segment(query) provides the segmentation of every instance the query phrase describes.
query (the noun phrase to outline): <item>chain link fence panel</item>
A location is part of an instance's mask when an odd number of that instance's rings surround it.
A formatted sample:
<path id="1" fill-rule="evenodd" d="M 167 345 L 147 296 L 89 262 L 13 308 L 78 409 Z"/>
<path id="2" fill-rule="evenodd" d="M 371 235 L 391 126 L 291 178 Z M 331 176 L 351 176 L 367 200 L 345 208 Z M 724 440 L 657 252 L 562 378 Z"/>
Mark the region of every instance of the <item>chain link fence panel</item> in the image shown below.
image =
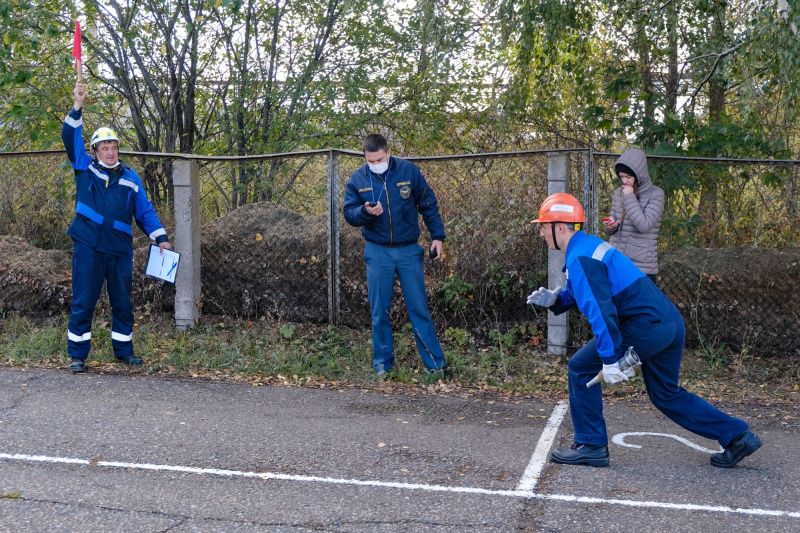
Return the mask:
<path id="1" fill-rule="evenodd" d="M 244 159 L 189 156 L 199 164 L 201 180 L 203 313 L 251 319 L 264 318 L 297 322 L 329 322 L 332 288 L 339 293 L 341 323 L 352 328 L 369 328 L 370 319 L 363 254 L 364 242 L 359 229 L 349 226 L 341 215 L 346 181 L 365 161 L 360 154 L 338 151 L 251 157 Z M 793 355 L 800 349 L 800 309 L 789 296 L 800 290 L 798 246 L 800 162 L 698 160 L 649 156 L 652 180 L 667 191 L 659 243 L 661 269 L 658 284 L 685 314 L 688 345 L 713 350 L 722 345 L 763 355 Z M 525 325 L 531 340 L 543 338 L 547 314 L 524 305 L 526 294 L 547 281 L 547 248 L 531 223 L 547 191 L 547 152 L 414 158 L 436 193 L 447 232 L 443 259 L 425 264 L 430 306 L 439 334 L 466 332 L 481 336 Z M 42 296 L 24 309 L 47 308 L 47 314 L 69 310 L 67 267 L 72 243 L 65 233 L 74 215 L 74 180 L 64 152 L 0 155 L 0 235 L 5 235 L 0 255 L 0 284 L 9 295 L 9 264 L 22 271 L 13 274 Z M 589 207 L 587 231 L 600 233 L 597 218 L 607 213 L 619 181 L 613 173 L 616 154 L 593 154 L 587 167 L 588 151 L 569 152 L 570 191 Z M 121 158 L 139 173 L 169 235 L 173 237 L 171 168 L 178 155 L 122 153 Z M 138 313 L 172 311 L 175 287 L 142 275 L 149 238 L 135 230 L 135 275 L 133 296 Z M 585 318 L 574 312 L 570 324 L 570 345 L 576 348 L 592 336 Z M 329 219 L 329 157 L 336 156 L 337 214 Z M 338 266 L 331 281 L 329 224 L 339 236 Z M 408 321 L 398 282 L 392 318 L 397 326 Z M 36 262 L 23 253 L 31 244 L 39 249 Z M 423 224 L 421 244 L 428 246 L 431 240 Z"/>

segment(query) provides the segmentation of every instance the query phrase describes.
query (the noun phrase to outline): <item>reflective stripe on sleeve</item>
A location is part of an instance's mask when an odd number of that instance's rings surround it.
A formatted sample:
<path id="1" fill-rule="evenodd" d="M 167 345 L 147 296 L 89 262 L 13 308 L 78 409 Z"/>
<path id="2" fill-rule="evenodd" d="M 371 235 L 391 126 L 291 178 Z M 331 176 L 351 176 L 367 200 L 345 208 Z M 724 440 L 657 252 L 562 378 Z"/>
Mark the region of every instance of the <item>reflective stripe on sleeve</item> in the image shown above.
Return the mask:
<path id="1" fill-rule="evenodd" d="M 72 127 L 77 129 L 78 127 L 82 126 L 82 117 L 77 119 L 72 118 L 71 116 L 67 115 L 67 116 L 64 121 L 66 124 Z"/>
<path id="2" fill-rule="evenodd" d="M 608 243 L 604 242 L 597 247 L 592 255 L 592 259 L 599 260 L 597 261 L 602 261 L 605 255 L 609 250 L 613 249 L 613 246 Z"/>

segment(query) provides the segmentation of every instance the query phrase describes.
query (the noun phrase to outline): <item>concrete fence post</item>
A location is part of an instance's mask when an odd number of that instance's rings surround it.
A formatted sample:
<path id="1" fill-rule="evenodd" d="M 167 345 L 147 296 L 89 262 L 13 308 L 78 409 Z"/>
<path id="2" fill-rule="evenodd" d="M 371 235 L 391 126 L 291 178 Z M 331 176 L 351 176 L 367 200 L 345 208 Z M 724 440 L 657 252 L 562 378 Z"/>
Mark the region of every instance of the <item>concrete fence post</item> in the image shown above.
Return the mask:
<path id="1" fill-rule="evenodd" d="M 327 204 L 328 210 L 327 224 L 328 246 L 327 254 L 328 260 L 328 320 L 331 325 L 338 326 L 341 320 L 340 311 L 340 225 L 339 212 L 340 208 L 339 187 L 339 155 L 332 150 L 328 153 L 327 168 Z"/>
<path id="2" fill-rule="evenodd" d="M 563 192 L 570 193 L 570 161 L 568 153 L 558 152 L 556 153 L 548 153 L 548 195 Z M 567 344 L 569 311 L 558 316 L 548 311 L 548 354 L 565 355 Z M 566 287 L 566 276 L 562 270 L 565 264 L 564 251 L 548 250 L 548 288 L 553 289 L 557 286 Z"/>
<path id="3" fill-rule="evenodd" d="M 201 225 L 199 168 L 194 161 L 176 161 L 173 165 L 173 180 L 175 195 L 175 224 L 174 249 L 182 255 L 176 276 L 175 317 L 176 329 L 183 330 L 193 327 L 201 313 L 198 304 L 201 297 Z"/>

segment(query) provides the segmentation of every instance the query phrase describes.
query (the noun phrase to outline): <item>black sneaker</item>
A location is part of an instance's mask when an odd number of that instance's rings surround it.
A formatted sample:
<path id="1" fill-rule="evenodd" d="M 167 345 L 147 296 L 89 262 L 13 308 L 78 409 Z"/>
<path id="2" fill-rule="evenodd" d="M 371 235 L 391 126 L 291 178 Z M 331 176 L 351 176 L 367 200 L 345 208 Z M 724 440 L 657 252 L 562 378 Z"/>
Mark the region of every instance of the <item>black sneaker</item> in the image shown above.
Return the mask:
<path id="1" fill-rule="evenodd" d="M 119 363 L 121 363 L 133 366 L 142 366 L 143 362 L 142 359 L 137 358 L 132 355 L 125 356 L 116 358 Z"/>
<path id="2" fill-rule="evenodd" d="M 85 373 L 85 360 L 76 358 L 72 358 L 72 362 L 70 366 L 70 371 L 75 374 L 80 373 Z"/>
<path id="3" fill-rule="evenodd" d="M 609 455 L 607 446 L 591 446 L 575 442 L 569 447 L 559 447 L 554 450 L 551 455 L 551 460 L 556 463 L 562 464 L 581 465 L 583 464 L 595 467 L 605 467 L 609 465 Z"/>
<path id="4" fill-rule="evenodd" d="M 730 468 L 736 465 L 743 459 L 753 453 L 761 447 L 762 443 L 758 436 L 749 429 L 734 439 L 723 452 L 712 454 L 710 461 L 712 466 L 724 468 Z"/>

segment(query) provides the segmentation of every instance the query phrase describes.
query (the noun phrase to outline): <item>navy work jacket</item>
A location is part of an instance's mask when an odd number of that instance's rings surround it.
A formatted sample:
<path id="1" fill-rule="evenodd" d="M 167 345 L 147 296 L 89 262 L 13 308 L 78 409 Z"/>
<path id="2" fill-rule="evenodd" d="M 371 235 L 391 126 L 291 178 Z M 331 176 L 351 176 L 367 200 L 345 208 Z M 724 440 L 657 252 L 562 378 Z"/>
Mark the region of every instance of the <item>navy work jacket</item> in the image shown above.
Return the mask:
<path id="1" fill-rule="evenodd" d="M 82 112 L 73 108 L 65 119 L 62 129 L 62 139 L 75 174 L 76 190 L 76 215 L 67 232 L 74 240 L 107 254 L 123 257 L 133 257 L 132 219 L 154 241 L 159 244 L 168 241 L 167 235 L 143 187 L 140 176 L 121 161 L 120 167 L 110 172 L 101 166 L 86 153 L 82 136 L 83 127 Z"/>
<path id="2" fill-rule="evenodd" d="M 636 267 L 629 258 L 608 243 L 597 237 L 578 231 L 570 239 L 565 254 L 565 271 L 567 275 L 567 287 L 559 293 L 559 297 L 550 309 L 556 316 L 576 306 L 587 319 L 597 340 L 597 351 L 605 364 L 614 364 L 628 346 L 622 346 L 622 331 L 626 325 L 642 328 L 647 328 L 659 323 L 680 319 L 680 315 L 674 305 L 641 270 Z"/>
<path id="3" fill-rule="evenodd" d="M 399 246 L 417 243 L 420 235 L 419 218 L 420 213 L 433 240 L 445 241 L 445 233 L 436 196 L 419 168 L 411 162 L 390 156 L 389 168 L 383 176 L 373 173 L 366 164 L 352 174 L 347 184 L 343 214 L 345 219 L 350 225 L 362 228 L 362 233 L 367 241 L 386 246 Z M 366 211 L 365 202 L 381 202 L 384 212 L 378 216 L 371 215 Z"/>

